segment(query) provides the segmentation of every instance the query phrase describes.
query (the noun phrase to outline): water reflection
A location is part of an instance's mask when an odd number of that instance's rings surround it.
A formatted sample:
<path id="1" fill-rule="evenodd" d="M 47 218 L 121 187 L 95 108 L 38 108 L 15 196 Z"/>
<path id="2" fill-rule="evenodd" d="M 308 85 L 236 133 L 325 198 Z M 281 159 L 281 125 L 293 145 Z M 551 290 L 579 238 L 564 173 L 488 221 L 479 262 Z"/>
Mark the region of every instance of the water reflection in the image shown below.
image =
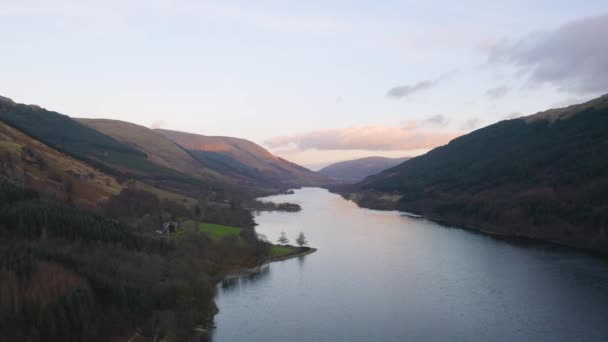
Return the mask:
<path id="1" fill-rule="evenodd" d="M 268 264 L 262 266 L 252 274 L 243 276 L 229 278 L 223 280 L 220 284 L 221 291 L 224 293 L 237 289 L 243 285 L 255 281 L 260 281 L 264 278 L 270 276 L 271 270 Z"/>
<path id="2" fill-rule="evenodd" d="M 257 230 L 274 242 L 282 230 L 292 239 L 302 230 L 318 252 L 303 257 L 271 264 L 266 271 L 253 277 L 233 280 L 218 287 L 217 302 L 221 312 L 216 317 L 217 328 L 213 332 L 213 341 L 355 341 L 512 341 L 608 341 L 608 263 L 604 260 L 559 247 L 542 243 L 496 238 L 459 229 L 450 229 L 426 220 L 397 212 L 381 212 L 357 208 L 354 204 L 320 189 L 301 189 L 293 195 L 279 196 L 278 201 L 300 202 L 303 210 L 297 213 L 265 212 L 256 217 Z"/>
<path id="3" fill-rule="evenodd" d="M 301 270 L 304 266 L 307 255 L 302 255 L 304 256 L 300 256 L 296 258 L 298 262 L 298 264 Z"/>

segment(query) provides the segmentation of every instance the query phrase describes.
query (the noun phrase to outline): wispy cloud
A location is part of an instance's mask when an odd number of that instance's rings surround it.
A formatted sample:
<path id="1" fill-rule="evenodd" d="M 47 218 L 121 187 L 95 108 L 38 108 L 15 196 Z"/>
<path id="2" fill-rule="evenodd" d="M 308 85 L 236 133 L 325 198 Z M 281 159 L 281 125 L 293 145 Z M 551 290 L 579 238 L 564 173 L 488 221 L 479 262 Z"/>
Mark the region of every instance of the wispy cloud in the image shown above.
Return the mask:
<path id="1" fill-rule="evenodd" d="M 459 136 L 461 132 L 439 132 L 427 130 L 413 125 L 404 125 L 400 126 L 360 126 L 313 131 L 308 133 L 290 136 L 282 136 L 269 139 L 264 143 L 271 148 L 291 148 L 299 150 L 315 149 L 320 150 L 375 150 L 380 151 L 425 149 L 432 148 L 445 144 L 455 137 Z"/>
<path id="2" fill-rule="evenodd" d="M 447 118 L 442 115 L 438 114 L 425 119 L 423 123 L 428 126 L 434 126 L 441 127 L 445 126 L 450 122 Z"/>
<path id="3" fill-rule="evenodd" d="M 502 98 L 507 95 L 510 90 L 508 87 L 503 85 L 498 87 L 489 89 L 485 92 L 485 96 L 492 99 L 498 99 Z"/>
<path id="4" fill-rule="evenodd" d="M 424 80 L 412 85 L 402 85 L 394 87 L 388 90 L 386 94 L 386 98 L 399 99 L 408 96 L 414 93 L 434 87 L 439 82 L 437 81 Z"/>
<path id="5" fill-rule="evenodd" d="M 423 80 L 413 84 L 408 84 L 396 86 L 388 90 L 385 96 L 390 99 L 401 99 L 410 95 L 433 88 L 443 81 L 450 78 L 460 71 L 457 69 L 452 69 L 440 75 L 437 79 Z"/>
<path id="6" fill-rule="evenodd" d="M 566 24 L 554 30 L 534 33 L 515 41 L 503 41 L 486 46 L 489 62 L 510 65 L 518 69 L 518 75 L 523 76 L 530 85 L 536 85 L 549 84 L 561 91 L 579 94 L 600 93 L 608 91 L 608 35 L 608 14 L 583 18 Z"/>

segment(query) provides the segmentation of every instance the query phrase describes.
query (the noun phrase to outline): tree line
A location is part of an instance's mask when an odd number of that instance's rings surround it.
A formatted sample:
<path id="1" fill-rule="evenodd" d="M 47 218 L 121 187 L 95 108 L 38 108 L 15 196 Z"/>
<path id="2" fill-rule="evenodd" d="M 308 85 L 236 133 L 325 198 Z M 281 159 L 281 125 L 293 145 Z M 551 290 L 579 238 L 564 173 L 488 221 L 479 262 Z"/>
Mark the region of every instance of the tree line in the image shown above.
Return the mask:
<path id="1" fill-rule="evenodd" d="M 295 240 L 299 247 L 304 247 L 308 245 L 308 241 L 303 232 L 299 232 Z M 278 243 L 282 245 L 287 245 L 291 242 L 284 231 L 282 231 L 278 239 L 277 240 Z"/>
<path id="2" fill-rule="evenodd" d="M 175 340 L 185 340 L 191 335 L 193 328 L 215 312 L 213 280 L 233 267 L 250 267 L 269 256 L 269 246 L 256 239 L 251 214 L 237 205 L 211 209 L 211 205 L 203 204 L 197 209 L 163 204 L 157 197 L 129 191 L 118 198 L 114 210 L 123 205 L 127 208 L 120 212 L 119 220 L 74 207 L 68 204 L 42 199 L 37 193 L 7 181 L 0 181 L 0 294 L 0 336 L 7 341 L 105 341 L 117 336 L 126 336 L 137 329 L 144 335 L 171 334 Z M 173 214 L 179 219 L 215 215 L 228 222 L 237 222 L 242 228 L 241 239 L 227 238 L 215 242 L 201 233 L 189 232 L 186 237 L 176 240 L 153 233 L 152 228 L 138 229 L 134 224 L 145 222 L 140 215 L 149 215 L 159 208 L 167 215 Z M 145 203 L 134 203 L 143 198 Z"/>

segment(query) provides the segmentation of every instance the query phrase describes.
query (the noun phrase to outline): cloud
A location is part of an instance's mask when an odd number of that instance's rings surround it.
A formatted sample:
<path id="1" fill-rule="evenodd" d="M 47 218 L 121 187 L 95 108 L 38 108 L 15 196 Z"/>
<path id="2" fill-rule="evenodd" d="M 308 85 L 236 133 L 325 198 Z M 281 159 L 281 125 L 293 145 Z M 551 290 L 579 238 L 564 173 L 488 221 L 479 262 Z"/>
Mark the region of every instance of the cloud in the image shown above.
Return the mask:
<path id="1" fill-rule="evenodd" d="M 438 114 L 430 117 L 424 120 L 424 124 L 428 125 L 429 126 L 440 126 L 438 127 L 446 126 L 449 122 L 449 120 L 442 115 Z"/>
<path id="2" fill-rule="evenodd" d="M 504 97 L 510 90 L 509 88 L 503 85 L 495 88 L 490 89 L 486 91 L 485 96 L 490 98 L 493 99 L 499 99 Z"/>
<path id="3" fill-rule="evenodd" d="M 473 130 L 480 126 L 479 125 L 481 121 L 479 118 L 473 118 L 466 121 L 461 125 L 461 129 L 469 131 L 472 130 Z"/>
<path id="4" fill-rule="evenodd" d="M 153 122 L 152 122 L 149 127 L 152 129 L 158 129 L 162 128 L 166 126 L 166 122 L 163 120 L 157 120 Z"/>
<path id="5" fill-rule="evenodd" d="M 291 148 L 297 150 L 307 150 L 311 149 L 324 150 L 374 150 L 378 151 L 428 149 L 445 144 L 454 138 L 460 135 L 460 132 L 438 132 L 422 129 L 413 124 L 398 126 L 359 126 L 344 128 L 321 130 L 297 135 L 276 137 L 268 140 L 264 143 L 271 148 Z"/>
<path id="6" fill-rule="evenodd" d="M 531 85 L 539 85 L 548 84 L 561 91 L 578 94 L 594 94 L 608 91 L 608 26 L 608 14 L 583 18 L 566 24 L 552 31 L 534 33 L 515 41 L 503 41 L 491 44 L 487 47 L 489 63 L 503 64 L 515 67 L 518 75 L 522 77 Z"/>
<path id="7" fill-rule="evenodd" d="M 439 81 L 433 81 L 425 80 L 412 85 L 403 85 L 394 87 L 388 90 L 386 94 L 386 98 L 399 99 L 408 96 L 414 93 L 434 87 Z"/>

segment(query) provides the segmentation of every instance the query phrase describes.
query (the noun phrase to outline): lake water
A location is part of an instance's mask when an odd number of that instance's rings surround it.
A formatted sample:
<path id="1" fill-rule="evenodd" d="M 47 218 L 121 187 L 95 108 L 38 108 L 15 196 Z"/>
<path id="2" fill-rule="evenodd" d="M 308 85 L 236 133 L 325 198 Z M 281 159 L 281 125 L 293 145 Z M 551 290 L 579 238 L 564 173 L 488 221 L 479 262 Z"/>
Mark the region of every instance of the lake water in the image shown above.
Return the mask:
<path id="1" fill-rule="evenodd" d="M 398 212 L 385 212 L 363 209 L 323 189 L 305 188 L 292 194 L 265 198 L 276 202 L 287 201 L 301 204 L 303 210 L 297 213 L 265 212 L 256 217 L 257 231 L 274 241 L 283 230 L 293 242 L 299 231 L 304 232 L 312 246 L 319 249 L 315 254 L 272 264 L 263 272 L 251 278 L 232 281 L 218 286 L 217 304 L 220 308 L 212 338 L 213 342 L 236 341 L 468 341 L 608 341 L 608 263 L 604 260 L 548 244 L 507 242 L 456 228 L 450 228 L 422 219 L 412 218 Z"/>

